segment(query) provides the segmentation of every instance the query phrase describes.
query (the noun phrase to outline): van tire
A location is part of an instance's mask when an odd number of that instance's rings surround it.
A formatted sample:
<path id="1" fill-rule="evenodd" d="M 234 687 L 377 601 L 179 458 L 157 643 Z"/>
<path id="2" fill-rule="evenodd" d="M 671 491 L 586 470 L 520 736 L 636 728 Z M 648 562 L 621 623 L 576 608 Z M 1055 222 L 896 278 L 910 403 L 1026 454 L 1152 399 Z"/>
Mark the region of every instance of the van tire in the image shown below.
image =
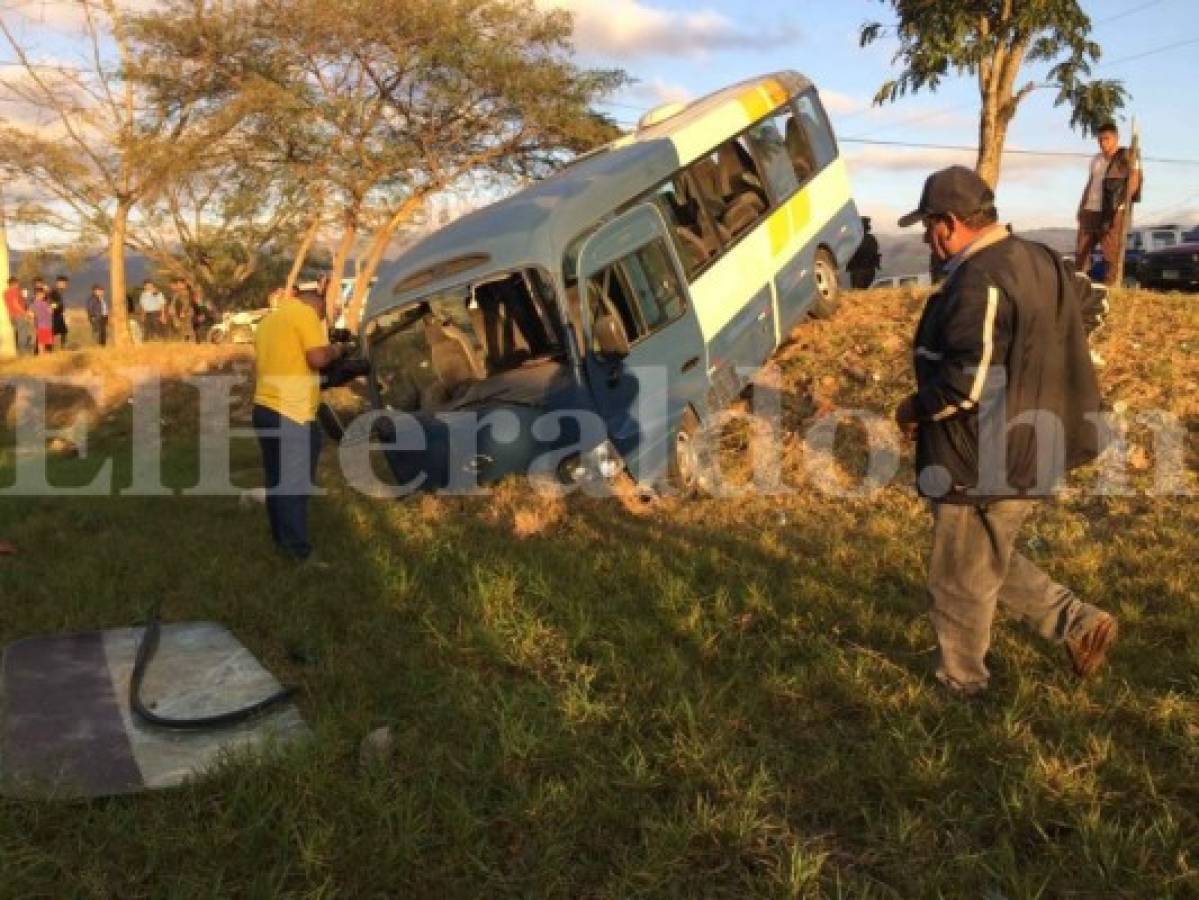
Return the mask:
<path id="1" fill-rule="evenodd" d="M 832 317 L 838 309 L 840 302 L 840 287 L 836 260 L 826 248 L 819 248 L 816 253 L 813 265 L 814 297 L 809 311 L 814 318 L 825 319 Z"/>
<path id="2" fill-rule="evenodd" d="M 671 450 L 669 470 L 670 482 L 675 491 L 684 497 L 694 497 L 706 492 L 710 488 L 711 480 L 706 454 L 699 447 L 702 428 L 700 421 L 690 408 L 684 412 L 679 428 L 674 437 Z"/>

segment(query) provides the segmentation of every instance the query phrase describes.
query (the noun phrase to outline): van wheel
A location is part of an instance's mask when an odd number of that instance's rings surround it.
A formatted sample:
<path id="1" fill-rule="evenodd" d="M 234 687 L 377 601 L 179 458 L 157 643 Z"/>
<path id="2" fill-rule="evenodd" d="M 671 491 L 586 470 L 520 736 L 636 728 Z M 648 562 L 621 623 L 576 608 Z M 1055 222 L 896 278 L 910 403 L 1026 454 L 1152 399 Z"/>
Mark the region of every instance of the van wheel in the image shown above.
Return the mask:
<path id="1" fill-rule="evenodd" d="M 684 414 L 679 428 L 674 439 L 670 461 L 670 477 L 672 485 L 682 496 L 696 496 L 708 490 L 711 482 L 710 468 L 706 456 L 702 449 L 701 428 L 699 420 L 689 408 Z"/>
<path id="2" fill-rule="evenodd" d="M 840 288 L 836 260 L 828 250 L 821 248 L 816 252 L 813 269 L 815 288 L 815 295 L 810 311 L 813 317 L 821 319 L 830 318 L 837 311 L 840 301 Z"/>

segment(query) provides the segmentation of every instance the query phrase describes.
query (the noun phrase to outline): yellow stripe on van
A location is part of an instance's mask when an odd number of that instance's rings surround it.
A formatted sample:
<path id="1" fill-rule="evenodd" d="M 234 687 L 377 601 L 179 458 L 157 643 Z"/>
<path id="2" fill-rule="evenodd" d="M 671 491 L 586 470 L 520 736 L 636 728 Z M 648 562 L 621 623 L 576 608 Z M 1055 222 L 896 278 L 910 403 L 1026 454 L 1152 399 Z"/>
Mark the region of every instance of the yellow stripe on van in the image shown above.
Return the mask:
<path id="1" fill-rule="evenodd" d="M 812 217 L 812 193 L 809 189 L 805 188 L 788 201 L 783 208 L 789 217 L 790 232 L 791 236 L 804 234 L 808 232 Z M 779 255 L 779 251 L 775 251 L 775 256 Z"/>
<path id="2" fill-rule="evenodd" d="M 769 97 L 760 87 L 756 87 L 739 96 L 739 102 L 748 121 L 755 121 L 766 115 L 771 109 Z"/>
<path id="3" fill-rule="evenodd" d="M 708 342 L 732 319 L 764 281 L 773 277 L 785 262 L 812 242 L 825 222 L 851 199 L 845 163 L 839 157 L 794 196 L 730 250 L 691 285 L 691 292 L 702 334 Z"/>
<path id="4" fill-rule="evenodd" d="M 739 100 L 749 122 L 753 122 L 762 118 L 787 101 L 788 94 L 781 84 L 774 80 L 769 80 L 743 93 Z"/>
<path id="5" fill-rule="evenodd" d="M 769 219 L 767 224 L 769 231 L 772 257 L 779 257 L 787 247 L 790 242 L 792 231 L 790 211 L 791 201 L 787 205 L 775 211 Z"/>

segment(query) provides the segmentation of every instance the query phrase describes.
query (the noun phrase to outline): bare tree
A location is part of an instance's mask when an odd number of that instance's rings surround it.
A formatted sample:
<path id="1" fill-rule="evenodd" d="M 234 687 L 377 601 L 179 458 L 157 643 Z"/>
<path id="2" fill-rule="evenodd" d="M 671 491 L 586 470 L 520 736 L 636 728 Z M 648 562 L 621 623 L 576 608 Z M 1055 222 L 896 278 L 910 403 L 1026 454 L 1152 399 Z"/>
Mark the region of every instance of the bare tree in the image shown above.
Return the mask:
<path id="1" fill-rule="evenodd" d="M 268 288 L 259 282 L 266 262 L 290 250 L 309 219 L 303 205 L 304 187 L 290 180 L 288 170 L 245 165 L 237 154 L 227 153 L 188 173 L 181 173 L 169 181 L 155 199 L 145 203 L 139 217 L 139 226 L 129 233 L 128 244 L 152 260 L 160 270 L 190 282 L 223 307 L 239 301 L 247 291 L 261 295 Z"/>
<path id="2" fill-rule="evenodd" d="M 0 16 L 0 34 L 15 57 L 17 74 L 0 79 L 0 94 L 42 112 L 51 122 L 40 129 L 9 125 L 0 130 L 0 165 L 10 177 L 32 186 L 46 201 L 25 205 L 28 219 L 59 231 L 102 240 L 106 246 L 110 272 L 110 312 L 114 344 L 128 342 L 125 259 L 136 206 L 156 196 L 180 173 L 188 171 L 240 121 L 241 113 L 231 98 L 242 95 L 226 89 L 217 104 L 212 91 L 176 97 L 172 103 L 153 102 L 132 74 L 146 65 L 130 30 L 131 15 L 114 0 L 76 0 L 81 15 L 82 57 L 78 64 L 47 63 L 30 57 L 10 22 Z"/>

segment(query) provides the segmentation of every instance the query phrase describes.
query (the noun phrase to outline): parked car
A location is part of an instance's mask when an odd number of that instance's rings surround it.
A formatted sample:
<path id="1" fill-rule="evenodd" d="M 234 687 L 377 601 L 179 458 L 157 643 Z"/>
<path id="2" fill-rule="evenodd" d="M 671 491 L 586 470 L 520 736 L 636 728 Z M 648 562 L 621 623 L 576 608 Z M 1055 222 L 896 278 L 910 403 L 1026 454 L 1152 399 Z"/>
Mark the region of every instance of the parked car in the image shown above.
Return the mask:
<path id="1" fill-rule="evenodd" d="M 1148 254 L 1181 244 L 1185 239 L 1182 231 L 1176 224 L 1136 228 L 1128 232 L 1126 245 L 1124 270 L 1126 282 L 1145 283 L 1140 276 L 1142 264 Z"/>
<path id="2" fill-rule="evenodd" d="M 1161 290 L 1192 290 L 1199 289 L 1199 239 L 1149 252 L 1142 261 L 1139 272 L 1139 281 L 1145 287 Z"/>

